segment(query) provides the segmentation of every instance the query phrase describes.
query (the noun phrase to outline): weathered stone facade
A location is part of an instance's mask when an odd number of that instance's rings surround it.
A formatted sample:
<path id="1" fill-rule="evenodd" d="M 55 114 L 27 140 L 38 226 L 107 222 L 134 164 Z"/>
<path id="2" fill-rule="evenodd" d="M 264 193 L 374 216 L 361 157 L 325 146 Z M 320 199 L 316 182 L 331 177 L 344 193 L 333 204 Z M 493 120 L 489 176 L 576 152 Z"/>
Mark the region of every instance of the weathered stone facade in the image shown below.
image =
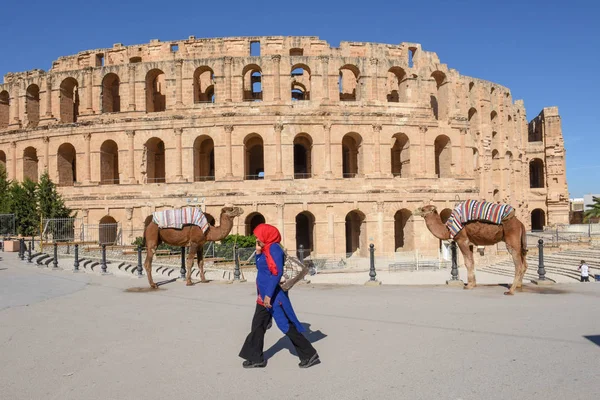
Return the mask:
<path id="1" fill-rule="evenodd" d="M 456 201 L 471 198 L 508 202 L 517 208 L 519 216 L 529 227 L 568 222 L 569 206 L 565 170 L 565 150 L 557 107 L 546 108 L 528 125 L 522 100 L 513 101 L 508 87 L 461 75 L 414 42 L 397 45 L 344 42 L 336 49 L 315 37 L 277 37 L 190 39 L 166 43 L 154 40 L 147 44 L 94 50 L 59 58 L 48 72 L 40 70 L 7 74 L 0 88 L 0 159 L 12 179 L 37 178 L 46 168 L 69 204 L 89 223 L 114 220 L 122 224 L 127 242 L 140 235 L 144 219 L 152 211 L 186 205 L 189 198 L 205 198 L 205 210 L 215 218 L 226 203 L 244 207 L 245 211 L 233 233 L 246 233 L 262 218 L 280 228 L 287 248 L 302 244 L 317 253 L 338 255 L 358 251 L 365 255 L 368 243 L 374 243 L 379 254 L 404 250 L 437 251 L 439 244 L 427 230 L 422 219 L 411 215 L 412 210 L 426 203 L 436 204 L 440 210 L 451 209 Z"/>

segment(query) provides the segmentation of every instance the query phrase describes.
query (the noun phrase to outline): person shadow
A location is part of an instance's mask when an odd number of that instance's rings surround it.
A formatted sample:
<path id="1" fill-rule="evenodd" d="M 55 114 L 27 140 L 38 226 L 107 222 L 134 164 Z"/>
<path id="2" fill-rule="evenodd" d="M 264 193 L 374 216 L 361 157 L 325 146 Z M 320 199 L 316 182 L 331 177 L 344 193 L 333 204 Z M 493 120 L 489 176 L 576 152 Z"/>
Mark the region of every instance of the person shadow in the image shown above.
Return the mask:
<path id="1" fill-rule="evenodd" d="M 282 350 L 287 349 L 289 353 L 297 357 L 299 357 L 293 345 L 287 336 L 284 335 L 274 344 L 268 349 L 264 353 L 265 359 L 269 359 Z M 310 328 L 311 324 L 305 323 L 301 323 L 305 330 L 303 334 L 308 340 L 311 344 L 323 339 L 328 336 L 319 330 L 313 332 Z"/>

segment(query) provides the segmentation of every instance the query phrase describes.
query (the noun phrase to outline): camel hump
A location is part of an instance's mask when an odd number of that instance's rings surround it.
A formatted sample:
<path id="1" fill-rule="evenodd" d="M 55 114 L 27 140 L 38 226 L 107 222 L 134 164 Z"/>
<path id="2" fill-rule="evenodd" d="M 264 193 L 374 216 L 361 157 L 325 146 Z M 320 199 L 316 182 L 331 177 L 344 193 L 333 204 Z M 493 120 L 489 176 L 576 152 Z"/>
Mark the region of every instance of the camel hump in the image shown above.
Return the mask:
<path id="1" fill-rule="evenodd" d="M 502 220 L 502 222 L 508 221 L 509 220 L 515 217 L 516 213 L 514 207 Z"/>

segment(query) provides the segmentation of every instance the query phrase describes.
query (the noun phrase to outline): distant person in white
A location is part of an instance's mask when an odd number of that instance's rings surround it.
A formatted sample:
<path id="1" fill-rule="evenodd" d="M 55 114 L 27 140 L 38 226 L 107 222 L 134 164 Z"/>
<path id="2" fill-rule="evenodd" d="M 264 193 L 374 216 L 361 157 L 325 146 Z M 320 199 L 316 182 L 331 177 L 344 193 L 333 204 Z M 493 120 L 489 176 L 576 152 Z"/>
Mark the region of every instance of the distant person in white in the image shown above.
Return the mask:
<path id="1" fill-rule="evenodd" d="M 579 267 L 578 268 L 579 271 L 581 271 L 581 282 L 589 282 L 589 268 L 587 264 L 586 265 L 584 260 L 581 260 L 581 263 Z"/>

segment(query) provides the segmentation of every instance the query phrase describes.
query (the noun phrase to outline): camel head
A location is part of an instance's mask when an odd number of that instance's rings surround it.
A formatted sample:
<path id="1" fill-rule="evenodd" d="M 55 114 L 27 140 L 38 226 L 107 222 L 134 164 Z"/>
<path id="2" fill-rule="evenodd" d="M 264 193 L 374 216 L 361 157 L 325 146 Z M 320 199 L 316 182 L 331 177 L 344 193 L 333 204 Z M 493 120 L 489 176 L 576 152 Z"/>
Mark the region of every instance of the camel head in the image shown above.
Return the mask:
<path id="1" fill-rule="evenodd" d="M 426 205 L 424 206 L 416 209 L 413 213 L 413 215 L 424 217 L 430 214 L 437 214 L 437 210 L 436 206 L 432 205 Z"/>
<path id="2" fill-rule="evenodd" d="M 238 216 L 243 214 L 244 210 L 240 207 L 226 207 L 222 208 L 221 213 L 231 218 L 234 218 Z"/>

